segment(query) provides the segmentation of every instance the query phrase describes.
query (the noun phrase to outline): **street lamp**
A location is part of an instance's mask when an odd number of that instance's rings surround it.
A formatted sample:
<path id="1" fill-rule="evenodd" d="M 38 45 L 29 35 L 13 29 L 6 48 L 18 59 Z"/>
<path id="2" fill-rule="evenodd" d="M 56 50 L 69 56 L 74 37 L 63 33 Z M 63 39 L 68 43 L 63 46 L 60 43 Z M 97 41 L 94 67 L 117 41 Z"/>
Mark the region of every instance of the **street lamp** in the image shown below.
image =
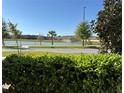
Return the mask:
<path id="1" fill-rule="evenodd" d="M 85 23 L 85 11 L 86 7 L 83 7 L 84 11 L 83 16 L 83 20 Z"/>

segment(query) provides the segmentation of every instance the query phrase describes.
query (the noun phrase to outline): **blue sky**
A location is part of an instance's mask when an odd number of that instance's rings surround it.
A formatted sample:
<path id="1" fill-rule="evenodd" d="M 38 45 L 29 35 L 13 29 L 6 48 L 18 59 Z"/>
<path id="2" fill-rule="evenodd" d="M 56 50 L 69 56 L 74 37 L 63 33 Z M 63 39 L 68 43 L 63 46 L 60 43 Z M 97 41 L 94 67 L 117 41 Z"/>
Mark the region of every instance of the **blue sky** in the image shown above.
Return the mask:
<path id="1" fill-rule="evenodd" d="M 45 35 L 47 34 L 49 30 L 55 30 L 58 35 L 74 35 L 74 33 L 76 30 L 77 25 L 82 21 L 83 21 L 83 8 L 85 5 L 86 9 L 85 20 L 90 21 L 96 18 L 97 16 L 98 11 L 102 9 L 103 7 L 103 0 L 2 0 L 2 14 L 3 18 L 7 21 L 9 20 L 13 22 L 18 24 L 18 27 L 16 27 L 24 33 L 22 34 L 34 34 L 38 35 L 39 33 L 43 35 Z"/>

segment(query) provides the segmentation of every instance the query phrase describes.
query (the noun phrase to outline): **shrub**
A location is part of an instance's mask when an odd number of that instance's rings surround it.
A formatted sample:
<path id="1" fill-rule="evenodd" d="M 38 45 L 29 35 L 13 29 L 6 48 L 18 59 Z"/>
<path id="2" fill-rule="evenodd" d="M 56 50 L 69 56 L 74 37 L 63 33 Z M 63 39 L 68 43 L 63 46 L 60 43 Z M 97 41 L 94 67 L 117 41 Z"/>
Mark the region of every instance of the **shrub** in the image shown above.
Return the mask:
<path id="1" fill-rule="evenodd" d="M 11 55 L 7 57 L 6 58 L 3 62 L 3 66 L 2 71 L 3 72 L 2 81 L 3 84 L 8 83 L 6 84 L 11 84 L 11 87 L 7 90 L 2 91 L 5 93 L 121 93 L 121 56 L 116 54 L 99 54 L 97 55 L 81 55 L 76 56 L 72 55 L 73 56 L 68 56 L 46 55 L 38 57 L 25 56 L 17 55 Z"/>

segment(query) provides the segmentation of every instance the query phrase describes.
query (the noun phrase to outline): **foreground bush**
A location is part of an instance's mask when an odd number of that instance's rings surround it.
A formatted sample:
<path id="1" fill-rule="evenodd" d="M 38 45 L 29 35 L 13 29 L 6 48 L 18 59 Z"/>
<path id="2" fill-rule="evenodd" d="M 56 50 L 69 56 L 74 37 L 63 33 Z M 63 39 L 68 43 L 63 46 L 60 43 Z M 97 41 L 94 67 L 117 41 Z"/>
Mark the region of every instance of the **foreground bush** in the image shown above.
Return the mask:
<path id="1" fill-rule="evenodd" d="M 121 65 L 121 56 L 113 54 L 99 54 L 97 55 L 88 55 L 68 56 L 46 55 L 39 57 L 24 56 L 14 55 L 9 56 L 3 61 L 3 65 L 2 72 L 3 72 L 2 79 L 3 84 L 8 83 L 6 84 L 11 84 L 11 87 L 7 90 L 2 91 L 5 93 L 121 93 Z"/>

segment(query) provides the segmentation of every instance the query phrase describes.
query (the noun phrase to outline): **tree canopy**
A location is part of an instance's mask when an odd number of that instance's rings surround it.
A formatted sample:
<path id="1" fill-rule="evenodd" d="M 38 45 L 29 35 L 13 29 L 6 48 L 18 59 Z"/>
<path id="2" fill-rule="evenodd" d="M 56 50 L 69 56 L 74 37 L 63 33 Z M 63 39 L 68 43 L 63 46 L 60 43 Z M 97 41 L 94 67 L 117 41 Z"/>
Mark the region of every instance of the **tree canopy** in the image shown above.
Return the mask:
<path id="1" fill-rule="evenodd" d="M 47 36 L 51 38 L 52 42 L 52 46 L 53 44 L 53 40 L 55 36 L 57 36 L 56 32 L 53 30 L 52 30 L 48 32 Z"/>
<path id="2" fill-rule="evenodd" d="M 75 34 L 77 38 L 84 41 L 84 39 L 88 39 L 91 35 L 90 26 L 88 23 L 89 22 L 81 22 L 77 27 Z M 84 46 L 84 43 L 83 44 Z"/>
<path id="3" fill-rule="evenodd" d="M 7 29 L 7 24 L 3 18 L 2 21 L 2 40 L 3 46 L 5 46 L 4 39 L 8 37 L 9 37 L 8 28 Z"/>
<path id="4" fill-rule="evenodd" d="M 88 23 L 86 22 L 81 22 L 78 26 L 76 32 L 75 33 L 77 38 L 81 39 L 85 39 L 89 38 L 89 37 L 91 34 L 89 29 L 90 27 Z"/>
<path id="5" fill-rule="evenodd" d="M 14 24 L 11 22 L 8 23 L 9 27 L 9 30 L 12 34 L 14 39 L 16 39 L 16 42 L 18 48 L 18 40 L 18 39 L 22 38 L 21 37 L 22 32 L 21 31 L 17 29 L 17 24 Z M 19 49 L 18 49 L 18 53 L 19 53 Z"/>
<path id="6" fill-rule="evenodd" d="M 110 52 L 117 53 L 121 53 L 122 51 L 122 1 L 120 0 L 104 0 L 104 6 L 103 10 L 99 11 L 97 20 L 96 25 L 96 31 L 102 41 L 102 47 L 104 51 L 108 51 L 109 48 L 112 51 Z"/>
<path id="7" fill-rule="evenodd" d="M 55 37 L 57 35 L 55 31 L 51 30 L 52 31 L 49 31 L 47 35 L 52 38 L 53 37 Z"/>

